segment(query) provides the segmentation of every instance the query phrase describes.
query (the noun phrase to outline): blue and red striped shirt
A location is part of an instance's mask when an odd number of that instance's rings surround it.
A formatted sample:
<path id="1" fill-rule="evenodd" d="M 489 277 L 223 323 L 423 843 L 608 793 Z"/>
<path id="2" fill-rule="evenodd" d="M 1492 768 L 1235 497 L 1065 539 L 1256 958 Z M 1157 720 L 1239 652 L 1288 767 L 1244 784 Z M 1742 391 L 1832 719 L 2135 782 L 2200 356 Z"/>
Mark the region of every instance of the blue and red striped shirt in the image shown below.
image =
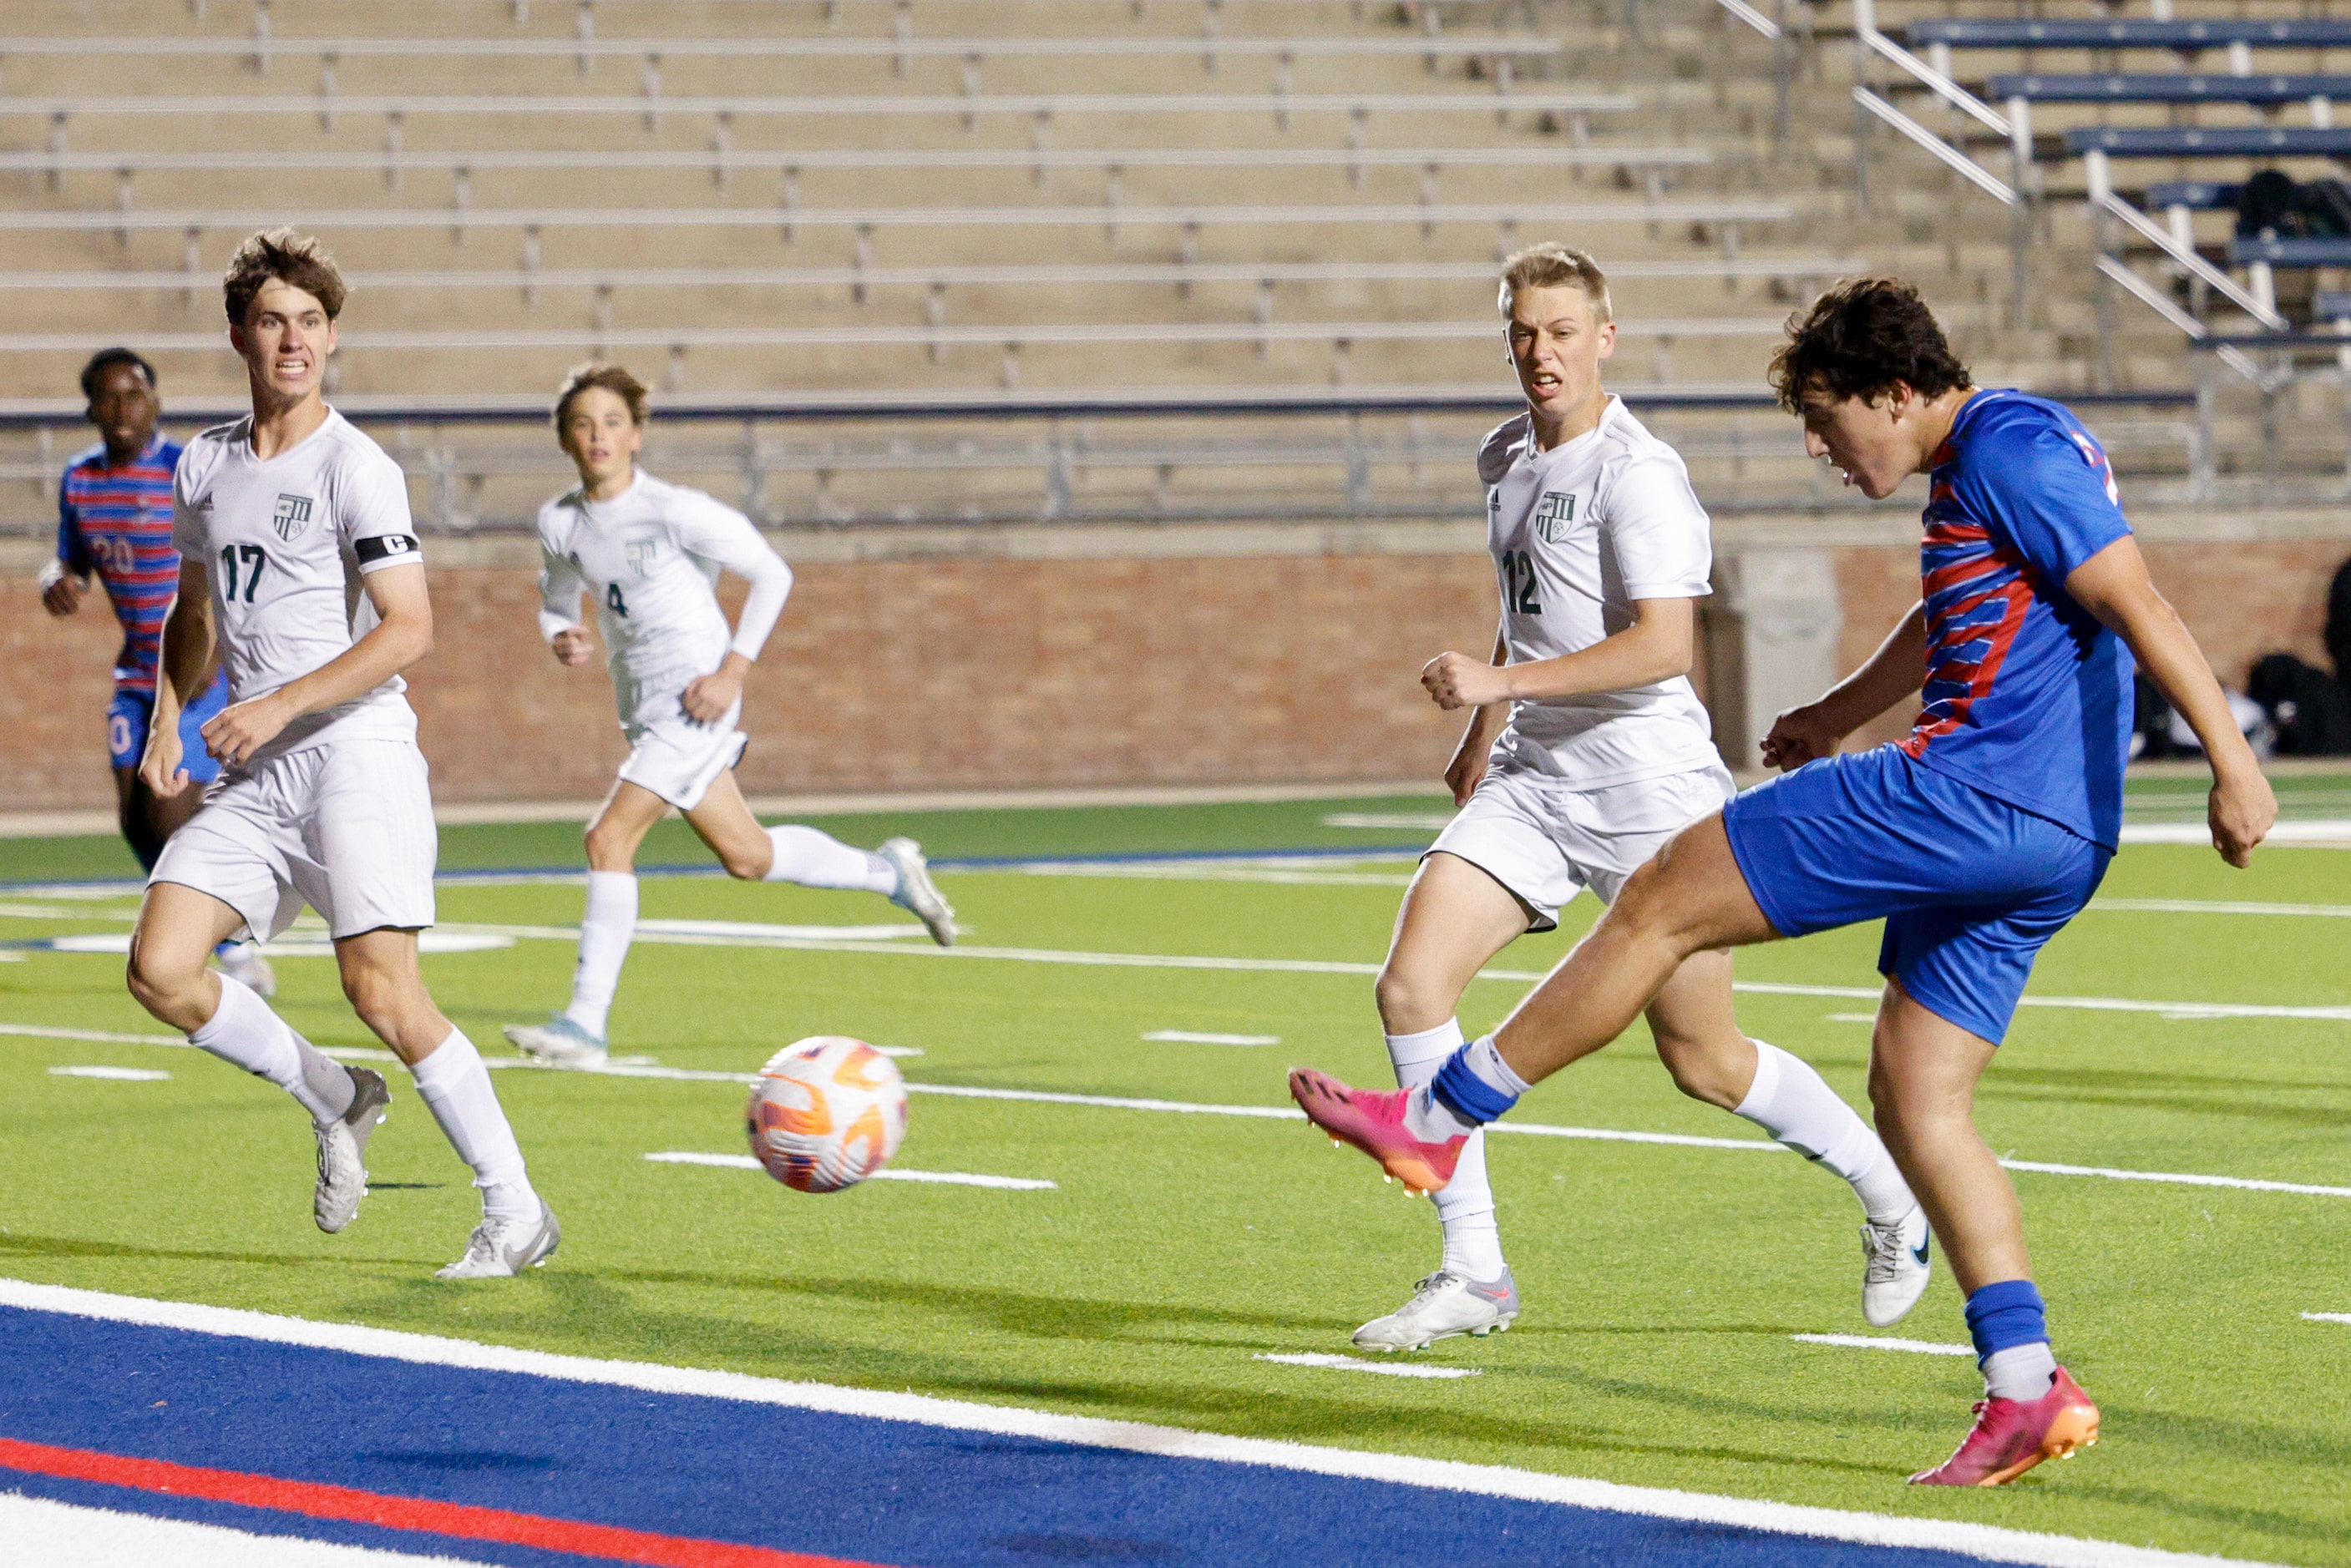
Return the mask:
<path id="1" fill-rule="evenodd" d="M 2081 422 L 2059 403 L 2013 391 L 1986 391 L 1964 404 L 1944 445 L 1935 455 L 1921 556 L 1928 645 L 1921 714 L 1902 749 L 1919 763 L 2110 848 L 2117 846 L 2133 708 L 2134 661 L 2126 647 L 2064 589 L 2074 569 L 2130 533 L 2105 454 Z"/>
<path id="2" fill-rule="evenodd" d="M 127 466 L 110 467 L 102 443 L 76 455 L 67 466 L 60 483 L 57 557 L 74 573 L 94 573 L 103 585 L 125 636 L 113 670 L 116 690 L 152 693 L 156 685 L 162 628 L 176 588 L 181 556 L 172 544 L 173 472 L 182 449 L 160 435 Z"/>

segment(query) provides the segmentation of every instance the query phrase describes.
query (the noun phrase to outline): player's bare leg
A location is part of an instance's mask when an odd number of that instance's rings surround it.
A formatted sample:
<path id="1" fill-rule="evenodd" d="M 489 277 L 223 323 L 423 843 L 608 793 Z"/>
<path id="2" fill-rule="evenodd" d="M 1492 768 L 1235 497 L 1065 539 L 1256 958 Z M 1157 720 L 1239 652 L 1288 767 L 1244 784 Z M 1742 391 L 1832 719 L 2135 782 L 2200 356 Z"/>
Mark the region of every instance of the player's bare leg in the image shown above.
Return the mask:
<path id="1" fill-rule="evenodd" d="M 508 1276 L 544 1262 L 560 1241 L 555 1217 L 530 1186 L 518 1146 L 475 1047 L 435 1006 L 421 977 L 416 929 L 385 927 L 337 939 L 335 948 L 344 992 L 360 1018 L 411 1069 L 419 1093 L 456 1152 L 475 1172 L 475 1184 L 483 1193 L 484 1217 L 462 1259 L 438 1272 L 444 1279 Z"/>
<path id="2" fill-rule="evenodd" d="M 952 946 L 955 938 L 954 911 L 934 884 L 917 843 L 903 836 L 890 838 L 872 852 L 859 850 L 805 825 L 763 827 L 749 809 L 731 769 L 722 773 L 695 808 L 684 814 L 689 824 L 734 877 L 749 880 L 787 881 L 805 886 L 879 893 L 915 915 L 940 946 Z"/>
<path id="3" fill-rule="evenodd" d="M 160 795 L 150 790 L 135 768 L 113 769 L 118 796 L 118 821 L 120 834 L 143 868 L 152 870 L 165 843 L 201 807 L 205 794 L 202 788 L 190 787 L 174 795 Z M 211 955 L 224 971 L 230 974 L 266 999 L 275 994 L 276 980 L 272 966 L 261 955 L 255 941 L 232 938 L 219 942 Z"/>
<path id="4" fill-rule="evenodd" d="M 244 928 L 246 919 L 225 901 L 179 883 L 158 882 L 148 888 L 132 939 L 126 976 L 131 994 L 156 1017 L 188 1034 L 192 1044 L 287 1090 L 311 1115 L 318 1147 L 319 1178 L 314 1193 L 314 1219 L 322 1230 L 335 1233 L 350 1223 L 365 1194 L 364 1147 L 389 1099 L 381 1075 L 367 1068 L 349 1068 L 324 1055 L 276 1015 L 262 998 L 233 975 L 211 971 L 205 962 L 218 944 Z"/>
<path id="5" fill-rule="evenodd" d="M 1732 957 L 1726 950 L 1695 952 L 1682 963 L 1645 1012 L 1659 1054 L 1682 1093 L 1728 1110 L 1761 1127 L 1776 1140 L 1849 1182 L 1865 1212 L 1861 1236 L 1864 1250 L 1863 1314 L 1872 1326 L 1887 1327 L 1907 1314 L 1929 1283 L 1930 1225 L 1894 1158 L 1869 1127 L 1808 1063 L 1779 1048 L 1741 1033 L 1732 999 Z"/>
<path id="6" fill-rule="evenodd" d="M 1529 927 L 1528 909 L 1495 878 L 1468 860 L 1440 851 L 1424 857 L 1399 910 L 1389 952 L 1375 985 L 1375 997 L 1399 1086 L 1409 1089 L 1427 1081 L 1464 1039 L 1455 1013 L 1459 999 L 1480 969 Z M 1362 1325 L 1353 1338 L 1359 1347 L 1382 1350 L 1417 1349 L 1437 1338 L 1507 1329 L 1520 1310 L 1516 1286 L 1502 1255 L 1481 1131 L 1468 1138 L 1452 1180 L 1435 1199 L 1445 1242 L 1439 1268 L 1418 1282 L 1413 1298 L 1397 1311 Z"/>

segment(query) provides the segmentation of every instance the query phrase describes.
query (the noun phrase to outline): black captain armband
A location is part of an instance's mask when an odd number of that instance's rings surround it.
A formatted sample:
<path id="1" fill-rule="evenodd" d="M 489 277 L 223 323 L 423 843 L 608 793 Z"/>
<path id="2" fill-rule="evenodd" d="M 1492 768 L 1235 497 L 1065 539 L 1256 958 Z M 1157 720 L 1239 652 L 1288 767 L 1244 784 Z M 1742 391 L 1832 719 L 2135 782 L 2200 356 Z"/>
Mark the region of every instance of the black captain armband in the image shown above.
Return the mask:
<path id="1" fill-rule="evenodd" d="M 358 563 L 363 566 L 393 562 L 419 555 L 419 544 L 414 536 L 402 533 L 360 538 L 354 545 L 354 551 Z"/>

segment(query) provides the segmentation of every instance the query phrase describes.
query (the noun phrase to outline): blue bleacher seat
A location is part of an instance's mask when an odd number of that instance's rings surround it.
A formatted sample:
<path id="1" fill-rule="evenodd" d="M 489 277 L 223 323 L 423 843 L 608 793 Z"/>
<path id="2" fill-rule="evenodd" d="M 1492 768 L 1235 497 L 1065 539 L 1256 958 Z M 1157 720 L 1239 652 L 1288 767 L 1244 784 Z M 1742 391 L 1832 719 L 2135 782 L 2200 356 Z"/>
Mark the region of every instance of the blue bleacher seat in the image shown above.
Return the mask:
<path id="1" fill-rule="evenodd" d="M 2243 188 L 2240 182 L 2197 181 L 2151 182 L 2145 190 L 2145 203 L 2149 209 L 2159 210 L 2179 206 L 2197 210 L 2235 209 L 2241 202 Z"/>
<path id="2" fill-rule="evenodd" d="M 2297 103 L 2315 99 L 2351 99 L 2351 75 L 2322 75 L 2099 74 L 2001 74 L 1989 78 L 1987 97 L 1997 102 L 2018 97 L 2032 101 L 2115 103 L 2238 103 L 2262 105 Z"/>
<path id="3" fill-rule="evenodd" d="M 2303 127 L 2153 128 L 2081 127 L 2065 131 L 2067 151 L 2077 155 L 2096 150 L 2115 156 L 2168 158 L 2300 156 L 2337 157 L 2351 153 L 2351 128 L 2329 129 Z"/>
<path id="4" fill-rule="evenodd" d="M 2283 269 L 2351 266 L 2351 238 L 2266 238 L 2237 237 L 2230 242 L 2230 260 L 2234 266 L 2265 264 Z"/>
<path id="5" fill-rule="evenodd" d="M 2252 47 L 2351 47 L 2351 20 L 2301 18 L 2265 20 L 2238 18 L 2183 21 L 2062 19 L 2038 20 L 1933 19 L 1909 23 L 1904 33 L 1913 46 L 1940 44 L 1965 48 L 2168 48 L 2190 52 L 2241 42 Z"/>

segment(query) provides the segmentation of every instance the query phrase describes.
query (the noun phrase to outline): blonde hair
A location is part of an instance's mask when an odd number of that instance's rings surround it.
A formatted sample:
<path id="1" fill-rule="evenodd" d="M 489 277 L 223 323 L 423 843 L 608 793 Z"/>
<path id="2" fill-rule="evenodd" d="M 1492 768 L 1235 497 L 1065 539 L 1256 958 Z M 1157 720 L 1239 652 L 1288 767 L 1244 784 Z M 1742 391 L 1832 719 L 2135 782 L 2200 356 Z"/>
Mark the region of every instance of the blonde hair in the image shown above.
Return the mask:
<path id="1" fill-rule="evenodd" d="M 633 424 L 643 425 L 648 418 L 648 389 L 622 367 L 590 361 L 572 368 L 559 389 L 552 417 L 560 439 L 570 402 L 588 389 L 601 389 L 620 397 L 627 406 Z"/>
<path id="2" fill-rule="evenodd" d="M 1576 286 L 1582 288 L 1590 302 L 1596 322 L 1604 324 L 1613 320 L 1613 307 L 1604 274 L 1590 254 L 1556 242 L 1543 242 L 1517 250 L 1502 262 L 1498 294 L 1498 307 L 1506 319 L 1510 313 L 1514 294 L 1520 289 Z"/>

